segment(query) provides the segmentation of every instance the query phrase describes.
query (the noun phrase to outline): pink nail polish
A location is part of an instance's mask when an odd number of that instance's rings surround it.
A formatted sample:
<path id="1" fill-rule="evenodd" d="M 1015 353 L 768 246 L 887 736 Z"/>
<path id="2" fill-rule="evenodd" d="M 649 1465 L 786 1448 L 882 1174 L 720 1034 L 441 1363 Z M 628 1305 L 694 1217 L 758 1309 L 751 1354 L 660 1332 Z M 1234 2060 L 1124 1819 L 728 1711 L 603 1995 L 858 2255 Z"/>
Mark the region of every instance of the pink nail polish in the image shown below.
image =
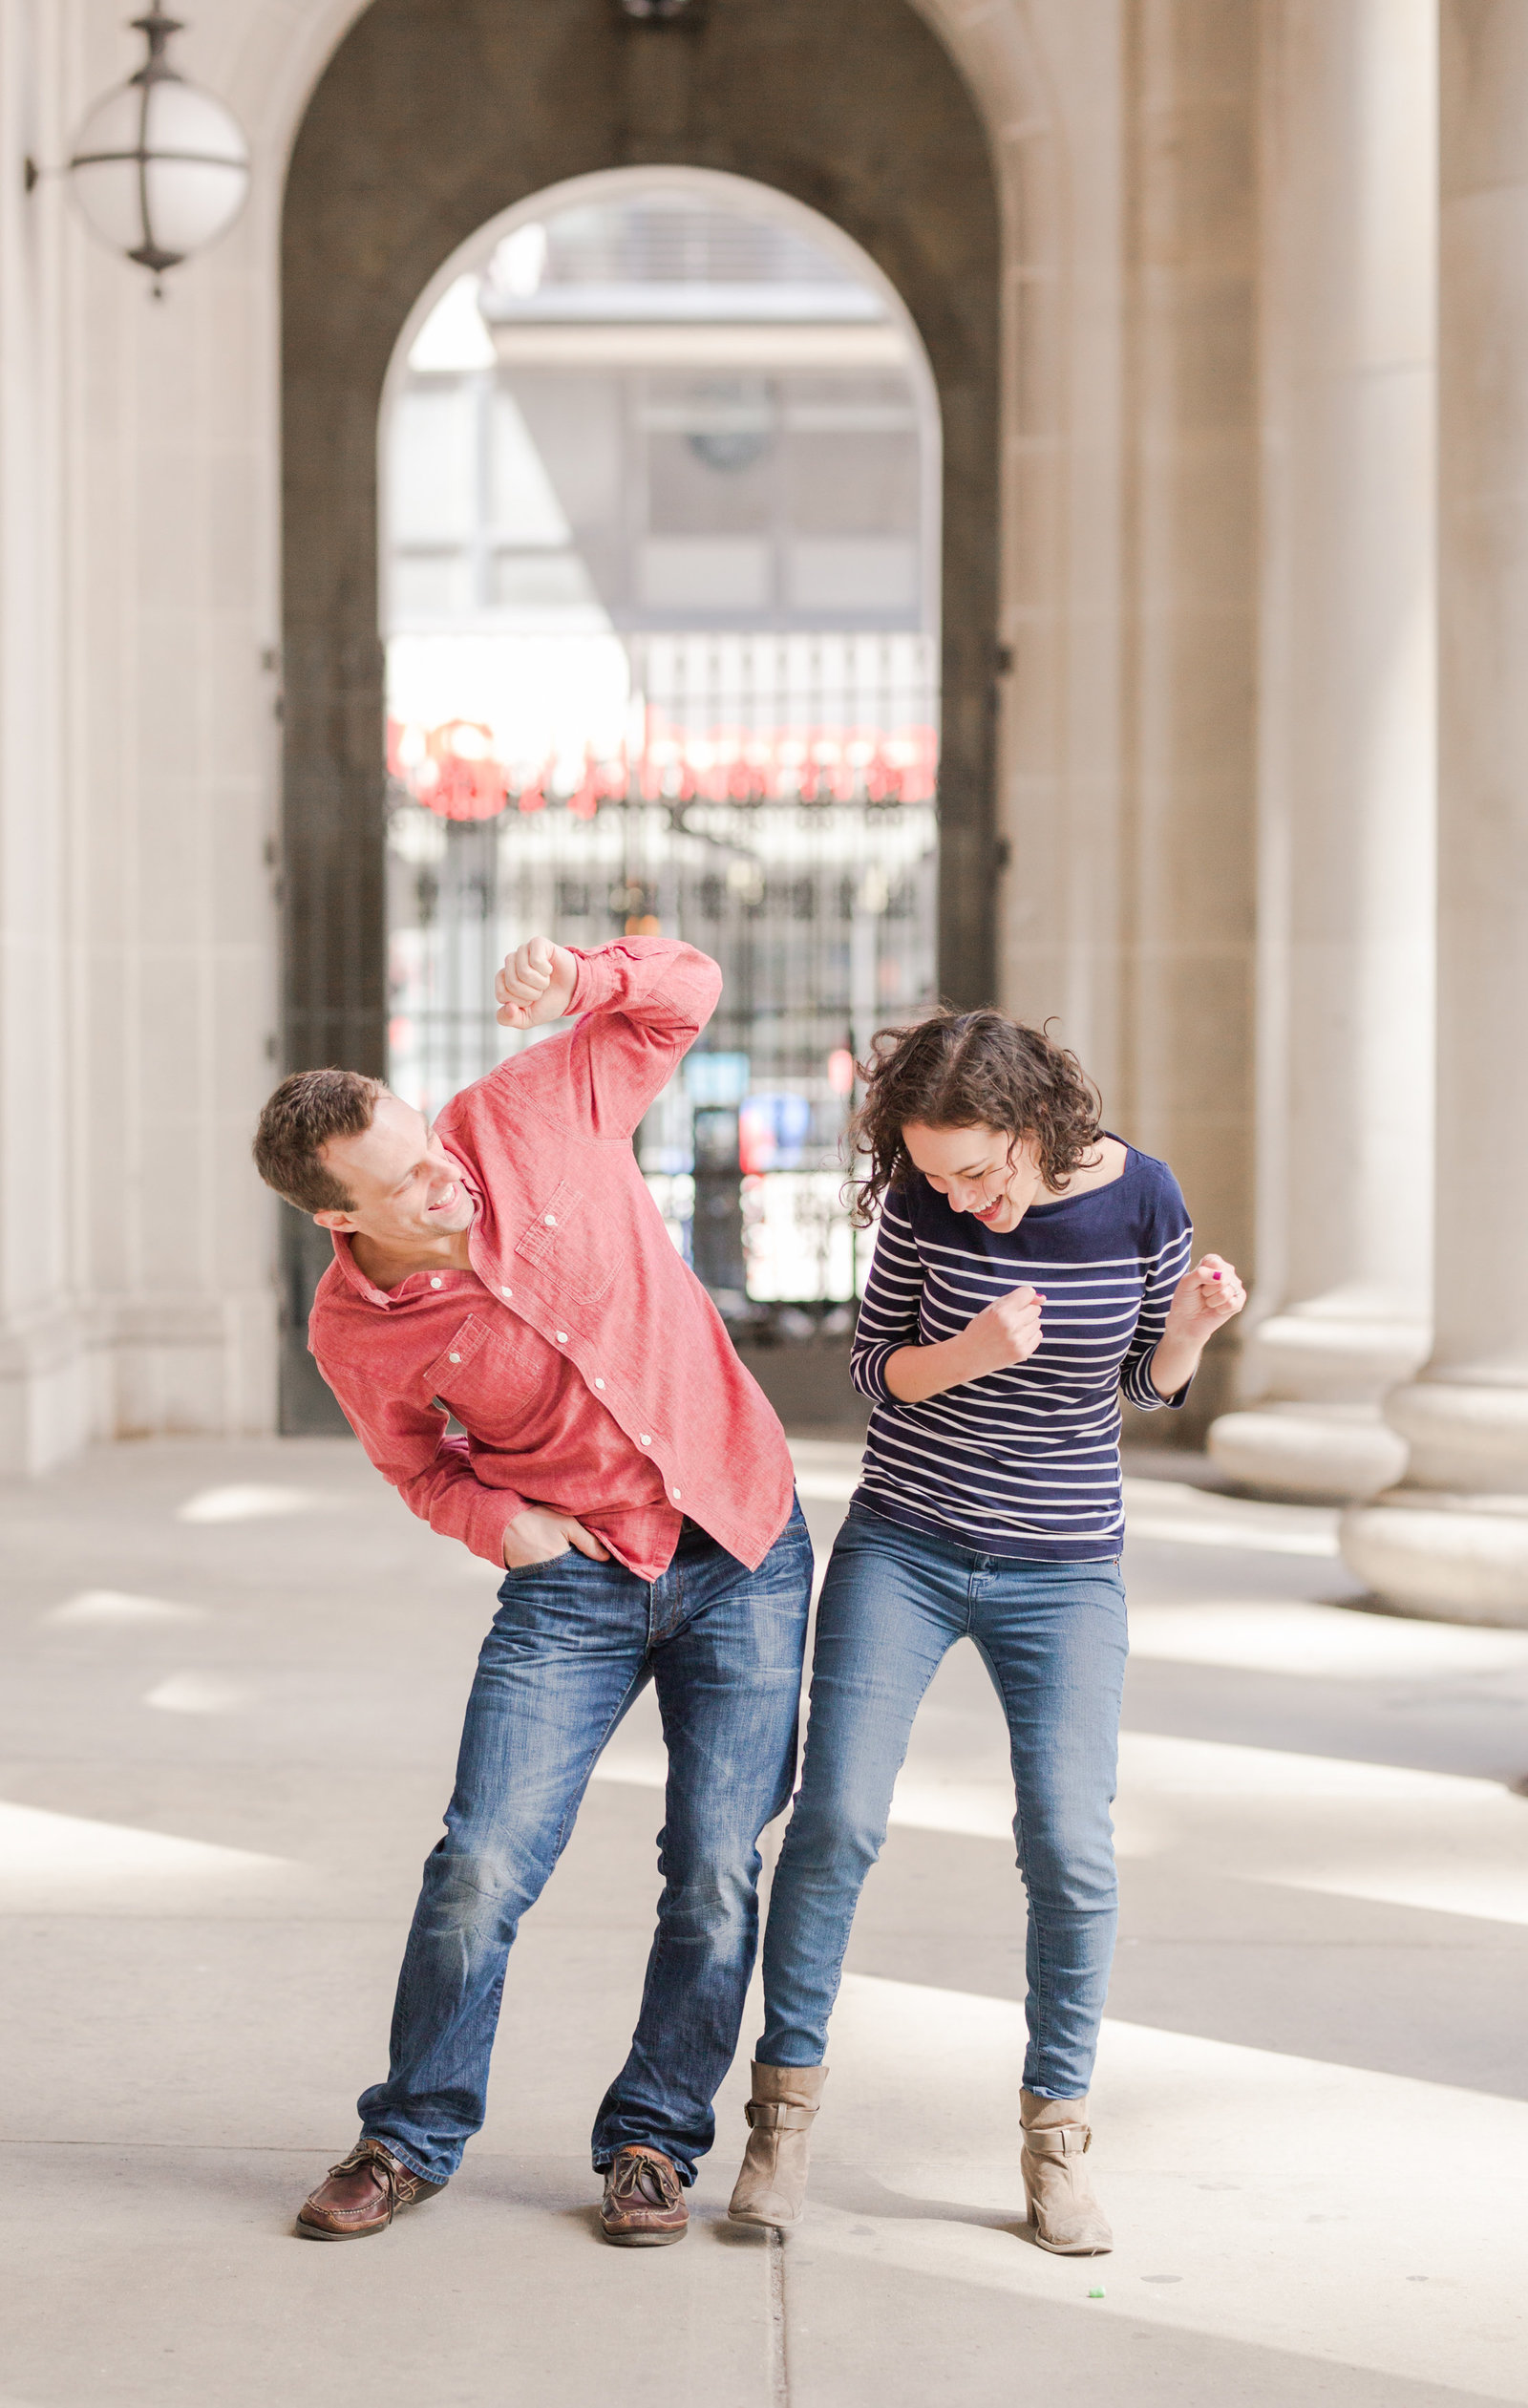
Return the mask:
<path id="1" fill-rule="evenodd" d="M 1216 1281 L 1221 1280 L 1222 1276 L 1221 1272 L 1216 1271 L 1213 1275 Z"/>

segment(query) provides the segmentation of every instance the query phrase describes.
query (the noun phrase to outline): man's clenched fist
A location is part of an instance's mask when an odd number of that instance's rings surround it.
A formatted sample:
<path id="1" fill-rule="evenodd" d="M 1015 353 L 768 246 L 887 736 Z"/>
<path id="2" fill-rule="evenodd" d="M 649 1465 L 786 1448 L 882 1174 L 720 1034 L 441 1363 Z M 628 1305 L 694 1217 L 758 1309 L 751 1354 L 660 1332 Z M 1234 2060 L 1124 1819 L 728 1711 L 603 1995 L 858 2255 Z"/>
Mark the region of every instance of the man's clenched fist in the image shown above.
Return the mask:
<path id="1" fill-rule="evenodd" d="M 543 937 L 533 937 L 519 947 L 496 975 L 495 993 L 499 1024 L 519 1029 L 562 1017 L 570 1006 L 577 975 L 577 959 L 571 952 Z"/>

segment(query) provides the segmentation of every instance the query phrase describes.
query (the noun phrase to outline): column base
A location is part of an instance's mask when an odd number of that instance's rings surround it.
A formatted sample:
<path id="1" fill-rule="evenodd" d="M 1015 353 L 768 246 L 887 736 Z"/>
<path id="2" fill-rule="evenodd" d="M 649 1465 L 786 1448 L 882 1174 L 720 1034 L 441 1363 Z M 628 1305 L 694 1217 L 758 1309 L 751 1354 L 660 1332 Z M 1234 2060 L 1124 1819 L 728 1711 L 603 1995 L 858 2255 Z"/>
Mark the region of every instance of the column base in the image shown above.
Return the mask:
<path id="1" fill-rule="evenodd" d="M 1396 1612 L 1427 1618 L 1528 1628 L 1528 1496 L 1471 1494 L 1409 1488 L 1387 1491 L 1369 1502 L 1355 1504 L 1341 1518 L 1342 1555 L 1351 1570 Z"/>
<path id="2" fill-rule="evenodd" d="M 1462 1495 L 1520 1496 L 1528 1507 L 1528 1379 L 1509 1378 L 1491 1380 L 1466 1376 L 1421 1379 L 1394 1389 L 1385 1399 L 1385 1418 L 1410 1446 L 1409 1484 Z"/>
<path id="3" fill-rule="evenodd" d="M 1397 1383 L 1413 1377 L 1427 1357 L 1432 1338 L 1427 1319 L 1418 1314 L 1375 1307 L 1358 1311 L 1351 1291 L 1338 1291 L 1327 1297 L 1313 1299 L 1265 1320 L 1254 1332 L 1247 1343 L 1247 1369 L 1264 1396 L 1316 1405 L 1377 1402 Z"/>
<path id="4" fill-rule="evenodd" d="M 1378 1405 L 1272 1402 L 1219 1417 L 1208 1432 L 1208 1450 L 1217 1466 L 1243 1491 L 1275 1500 L 1337 1502 L 1368 1498 L 1396 1484 L 1405 1475 L 1407 1444 L 1385 1423 Z"/>
<path id="5" fill-rule="evenodd" d="M 91 1434 L 90 1361 L 85 1318 L 72 1307 L 45 1308 L 0 1322 L 0 1478 L 33 1477 L 68 1459 L 87 1443 Z"/>

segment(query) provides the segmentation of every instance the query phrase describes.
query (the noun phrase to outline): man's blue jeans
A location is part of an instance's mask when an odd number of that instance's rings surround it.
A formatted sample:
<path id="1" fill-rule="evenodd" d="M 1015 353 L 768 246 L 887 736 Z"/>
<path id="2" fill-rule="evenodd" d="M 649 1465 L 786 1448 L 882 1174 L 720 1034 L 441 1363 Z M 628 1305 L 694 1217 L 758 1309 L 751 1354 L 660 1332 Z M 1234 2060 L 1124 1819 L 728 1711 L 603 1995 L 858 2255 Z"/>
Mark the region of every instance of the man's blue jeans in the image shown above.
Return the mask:
<path id="1" fill-rule="evenodd" d="M 669 1758 L 659 1864 L 664 1883 L 638 2024 L 628 2058 L 602 2102 L 593 2132 L 594 2165 L 603 2169 L 626 2142 L 648 2142 L 671 2159 L 686 2184 L 714 2135 L 711 2100 L 732 2058 L 757 1942 L 758 1834 L 790 1799 L 812 1569 L 811 1544 L 798 1507 L 755 1573 L 687 1523 L 670 1567 L 653 1584 L 575 1551 L 507 1575 L 472 1689 L 445 1836 L 429 1858 L 398 1983 L 388 2079 L 360 2098 L 363 2129 L 428 2181 L 445 2182 L 483 2120 L 489 2062 L 510 1945 L 563 1848 L 600 1752 L 649 1676 L 655 1684 Z"/>
<path id="2" fill-rule="evenodd" d="M 1016 1791 L 1015 1843 L 1029 1898 L 1026 2089 L 1047 2098 L 1076 2099 L 1088 2092 L 1114 1949 L 1117 1904 L 1111 1819 L 1127 1638 L 1124 1585 L 1114 1560 L 1058 1566 L 980 1554 L 942 1537 L 904 1527 L 857 1503 L 840 1529 L 819 1600 L 803 1779 L 775 1872 L 764 1946 L 766 2026 L 755 2056 L 764 2064 L 820 2064 L 860 1890 L 884 1842 L 892 1795 L 918 1706 L 944 1653 L 963 1634 L 975 1640 L 1007 1714 Z"/>

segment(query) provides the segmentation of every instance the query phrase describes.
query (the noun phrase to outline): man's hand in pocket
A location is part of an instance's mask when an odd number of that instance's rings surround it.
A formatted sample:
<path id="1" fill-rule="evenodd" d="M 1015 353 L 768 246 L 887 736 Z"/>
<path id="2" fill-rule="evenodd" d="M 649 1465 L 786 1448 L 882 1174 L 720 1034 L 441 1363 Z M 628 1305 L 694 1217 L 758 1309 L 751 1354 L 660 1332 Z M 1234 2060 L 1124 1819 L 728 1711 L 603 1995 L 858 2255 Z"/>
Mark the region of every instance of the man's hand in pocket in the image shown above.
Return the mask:
<path id="1" fill-rule="evenodd" d="M 521 1512 L 507 1524 L 503 1540 L 503 1560 L 507 1568 L 515 1569 L 554 1560 L 573 1548 L 596 1562 L 609 1561 L 608 1550 L 574 1517 L 532 1507 Z"/>

